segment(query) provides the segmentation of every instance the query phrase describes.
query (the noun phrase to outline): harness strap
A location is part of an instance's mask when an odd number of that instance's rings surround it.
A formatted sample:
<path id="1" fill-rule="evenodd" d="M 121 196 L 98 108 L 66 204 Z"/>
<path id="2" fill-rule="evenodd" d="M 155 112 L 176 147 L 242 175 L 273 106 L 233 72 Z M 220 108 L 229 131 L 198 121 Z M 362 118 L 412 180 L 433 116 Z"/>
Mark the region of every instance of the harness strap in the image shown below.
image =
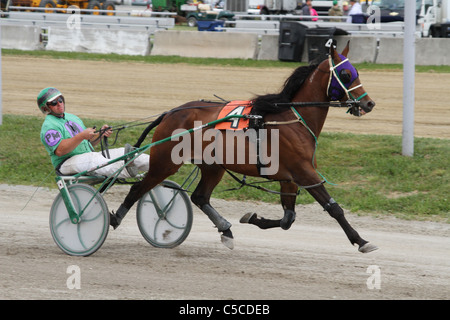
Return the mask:
<path id="1" fill-rule="evenodd" d="M 264 123 L 264 125 L 282 125 L 291 124 L 299 122 L 299 119 L 295 119 L 297 120 L 283 121 L 269 121 Z"/>
<path id="2" fill-rule="evenodd" d="M 275 180 L 261 181 L 257 182 L 249 183 L 246 182 L 246 175 L 244 175 L 242 179 L 240 179 L 229 170 L 225 168 L 222 166 L 225 170 L 233 179 L 239 183 L 240 183 L 240 186 L 235 188 L 230 188 L 223 191 L 227 191 L 240 190 L 242 187 L 247 186 L 252 187 L 269 193 L 288 196 L 297 196 L 301 193 L 299 189 L 296 193 L 284 193 L 272 190 L 256 185 L 256 183 L 264 183 L 264 182 L 268 183 L 273 181 Z M 302 187 L 305 188 L 309 188 L 307 187 Z"/>
<path id="3" fill-rule="evenodd" d="M 314 136 L 314 135 L 307 125 L 306 124 L 306 123 L 301 116 L 296 110 L 295 108 L 291 106 L 291 109 L 297 119 L 293 120 L 285 121 L 273 121 L 265 122 L 264 125 L 284 125 L 298 123 L 302 124 L 310 133 Z"/>
<path id="4" fill-rule="evenodd" d="M 283 125 L 296 123 L 300 123 L 308 129 L 309 129 L 306 125 L 301 117 L 295 110 L 292 106 L 291 109 L 296 117 L 298 119 L 293 120 L 283 121 L 269 121 L 264 123 L 264 125 Z"/>
<path id="5" fill-rule="evenodd" d="M 313 152 L 312 163 L 313 167 L 319 176 L 323 178 L 324 180 L 324 182 L 326 182 L 332 185 L 336 185 L 335 184 L 328 181 L 317 169 L 314 164 L 315 156 L 318 144 L 318 139 L 314 133 L 309 127 L 306 123 L 306 122 L 297 110 L 293 107 L 290 108 L 299 120 L 299 122 L 303 124 L 313 137 L 315 141 L 314 154 Z"/>
<path id="6" fill-rule="evenodd" d="M 324 180 L 317 184 L 309 186 L 298 186 L 302 189 L 313 188 L 319 186 L 325 183 L 328 183 L 332 185 L 336 185 L 328 180 L 315 168 L 314 162 L 316 151 L 318 144 L 318 139 L 314 133 L 309 127 L 306 122 L 297 110 L 291 105 L 291 110 L 297 119 L 293 120 L 283 121 L 273 121 L 265 122 L 264 125 L 281 125 L 299 123 L 303 125 L 313 137 L 315 141 L 315 146 L 312 161 L 313 166 L 318 175 Z M 240 188 L 245 185 L 252 186 L 244 181 L 246 180 L 241 181 L 235 177 L 229 172 L 229 173 L 234 179 L 242 184 Z"/>
<path id="7" fill-rule="evenodd" d="M 260 152 L 260 145 L 261 141 L 259 127 L 256 131 L 256 148 L 257 148 L 256 152 L 257 164 L 256 164 L 259 175 L 265 178 L 269 178 L 268 177 L 262 174 L 261 171 L 261 169 L 265 166 L 261 163 Z"/>

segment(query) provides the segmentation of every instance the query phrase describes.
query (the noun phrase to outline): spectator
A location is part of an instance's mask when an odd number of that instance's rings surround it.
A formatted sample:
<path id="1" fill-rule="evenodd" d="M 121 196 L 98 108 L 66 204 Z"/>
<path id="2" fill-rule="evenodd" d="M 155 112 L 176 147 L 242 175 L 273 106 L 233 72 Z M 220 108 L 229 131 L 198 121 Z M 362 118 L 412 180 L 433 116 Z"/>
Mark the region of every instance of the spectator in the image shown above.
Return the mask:
<path id="1" fill-rule="evenodd" d="M 338 1 L 336 0 L 333 1 L 333 6 L 329 9 L 328 14 L 330 16 L 343 16 L 343 13 L 341 9 L 338 4 Z M 343 20 L 339 19 L 330 19 L 331 22 L 340 22 Z"/>
<path id="2" fill-rule="evenodd" d="M 350 0 L 351 7 L 348 15 L 347 22 L 352 24 L 353 18 L 352 16 L 357 15 L 363 15 L 362 9 L 361 5 L 358 0 Z"/>
<path id="3" fill-rule="evenodd" d="M 307 3 L 312 1 L 308 0 L 302 5 L 301 9 L 303 17 L 304 16 L 308 16 L 312 15 L 310 13 L 310 8 Z"/>
<path id="4" fill-rule="evenodd" d="M 349 9 L 348 4 L 347 0 L 346 2 L 345 0 L 342 5 L 343 14 L 344 16 L 348 16 Z"/>
<path id="5" fill-rule="evenodd" d="M 316 10 L 312 7 L 312 1 L 310 0 L 306 0 L 305 4 L 303 5 L 301 9 L 302 11 L 302 15 L 305 16 L 318 16 L 318 14 Z M 318 18 L 313 18 L 311 19 L 303 19 L 306 21 L 311 21 L 309 20 L 316 21 L 318 20 Z"/>
<path id="6" fill-rule="evenodd" d="M 310 5 L 310 12 L 311 16 L 318 16 L 318 14 L 316 10 L 312 7 L 312 5 L 311 1 L 309 1 Z M 317 18 L 312 18 L 312 21 L 316 21 L 319 19 Z"/>

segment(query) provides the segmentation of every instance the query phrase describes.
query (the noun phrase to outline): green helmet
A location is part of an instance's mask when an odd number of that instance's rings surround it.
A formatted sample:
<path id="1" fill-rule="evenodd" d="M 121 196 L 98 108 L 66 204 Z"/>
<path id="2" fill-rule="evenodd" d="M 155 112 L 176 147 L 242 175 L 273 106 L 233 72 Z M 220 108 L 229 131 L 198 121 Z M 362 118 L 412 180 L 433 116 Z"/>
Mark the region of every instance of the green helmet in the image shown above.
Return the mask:
<path id="1" fill-rule="evenodd" d="M 62 93 L 57 89 L 53 87 L 49 87 L 42 90 L 41 90 L 37 97 L 37 103 L 39 108 L 42 113 L 46 114 L 49 113 L 42 108 L 46 107 L 47 103 L 52 101 L 59 97 L 60 95 L 62 98 Z"/>

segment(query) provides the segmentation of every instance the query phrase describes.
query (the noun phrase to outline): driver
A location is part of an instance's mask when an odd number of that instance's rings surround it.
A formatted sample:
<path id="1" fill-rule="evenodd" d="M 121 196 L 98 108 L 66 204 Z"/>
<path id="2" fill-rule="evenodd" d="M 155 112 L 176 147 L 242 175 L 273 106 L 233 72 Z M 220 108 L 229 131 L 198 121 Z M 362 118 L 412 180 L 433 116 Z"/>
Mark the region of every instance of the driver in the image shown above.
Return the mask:
<path id="1" fill-rule="evenodd" d="M 37 103 L 40 110 L 46 116 L 41 129 L 40 138 L 51 159 L 51 161 L 57 173 L 63 175 L 71 175 L 90 170 L 111 160 L 103 156 L 101 152 L 95 152 L 93 147 L 99 143 L 102 136 L 108 137 L 112 132 L 111 128 L 107 125 L 103 125 L 100 131 L 96 132 L 95 128 L 86 128 L 81 119 L 75 115 L 65 112 L 65 100 L 61 92 L 57 88 L 49 87 L 42 90 L 37 97 Z M 126 170 L 122 170 L 117 178 L 129 178 L 135 176 L 140 171 L 148 171 L 149 167 L 149 155 L 142 153 L 136 159 L 126 166 Z M 117 162 L 95 170 L 96 175 L 110 176 L 124 165 L 123 161 L 117 161 Z M 132 147 L 128 144 L 123 148 L 116 148 L 109 151 L 112 160 L 132 151 Z"/>

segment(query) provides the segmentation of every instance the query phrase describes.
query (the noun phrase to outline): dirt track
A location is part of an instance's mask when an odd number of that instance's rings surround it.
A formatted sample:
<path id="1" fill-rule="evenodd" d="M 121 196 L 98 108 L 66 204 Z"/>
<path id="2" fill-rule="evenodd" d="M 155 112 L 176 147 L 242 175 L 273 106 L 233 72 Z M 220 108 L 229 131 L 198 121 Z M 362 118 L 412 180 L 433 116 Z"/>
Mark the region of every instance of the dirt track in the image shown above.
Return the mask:
<path id="1" fill-rule="evenodd" d="M 220 242 L 218 233 L 203 213 L 195 209 L 193 229 L 185 242 L 175 249 L 159 249 L 151 247 L 140 234 L 135 220 L 135 210 L 131 211 L 117 231 L 111 229 L 103 246 L 92 256 L 85 258 L 70 257 L 61 252 L 52 241 L 48 225 L 48 218 L 55 191 L 39 190 L 25 209 L 21 211 L 36 189 L 31 187 L 10 187 L 0 184 L 0 201 L 2 208 L 0 231 L 0 299 L 7 299 L 390 299 L 449 299 L 450 279 L 448 273 L 450 266 L 450 226 L 431 222 L 412 222 L 389 219 L 382 220 L 348 214 L 348 218 L 362 236 L 379 246 L 380 250 L 367 254 L 362 254 L 352 247 L 335 221 L 317 205 L 298 206 L 298 219 L 289 231 L 275 230 L 260 230 L 253 226 L 240 224 L 239 217 L 247 211 L 255 211 L 267 217 L 278 217 L 282 211 L 280 206 L 245 202 L 214 200 L 213 204 L 233 225 L 235 240 L 235 250 L 226 249 Z M 68 277 L 67 268 L 72 265 L 79 265 L 81 274 L 81 289 L 68 290 L 66 283 Z M 366 282 L 371 274 L 366 273 L 370 265 L 378 266 L 381 272 L 379 289 L 369 289 Z M 126 187 L 122 193 L 117 192 L 107 200 L 110 209 L 116 210 L 125 194 Z"/>
<path id="2" fill-rule="evenodd" d="M 48 216 L 55 192 L 39 189 L 33 197 L 36 188 L 0 185 L 0 204 L 2 221 L 0 225 L 0 299 L 447 299 L 450 295 L 450 225 L 438 223 L 402 221 L 390 218 L 380 219 L 347 214 L 349 220 L 362 236 L 379 246 L 381 250 L 363 255 L 351 246 L 337 223 L 317 205 L 299 206 L 297 219 L 290 231 L 272 230 L 262 231 L 253 226 L 239 224 L 239 219 L 245 212 L 254 211 L 269 217 L 280 217 L 281 206 L 256 203 L 214 200 L 213 204 L 232 223 L 236 240 L 234 250 L 228 250 L 220 243 L 218 234 L 203 213 L 195 211 L 193 228 L 187 240 L 179 247 L 169 250 L 152 248 L 139 234 L 133 209 L 118 230 L 110 232 L 102 248 L 90 258 L 78 258 L 65 255 L 54 245 L 48 226 Z M 69 111 L 90 118 L 126 118 L 132 120 L 155 114 L 194 99 L 209 98 L 216 94 L 227 99 L 245 99 L 257 94 L 276 91 L 292 70 L 277 70 L 155 65 L 120 63 L 63 61 L 5 56 L 3 60 L 3 112 L 39 115 L 34 99 L 41 88 L 51 85 L 56 86 L 65 94 Z M 362 82 L 377 106 L 371 114 L 359 119 L 347 115 L 341 110 L 332 110 L 324 130 L 401 134 L 402 75 L 394 72 L 361 73 Z M 416 136 L 449 137 L 450 109 L 445 103 L 450 100 L 448 89 L 450 75 L 432 74 L 418 74 L 416 78 Z M 68 290 L 66 269 L 71 265 L 79 265 L 81 273 L 81 289 Z M 366 282 L 370 275 L 366 271 L 370 265 L 379 266 L 381 289 L 369 289 Z M 119 187 L 106 199 L 110 209 L 116 210 L 127 191 Z M 30 203 L 22 210 L 25 204 L 32 196 Z"/>

